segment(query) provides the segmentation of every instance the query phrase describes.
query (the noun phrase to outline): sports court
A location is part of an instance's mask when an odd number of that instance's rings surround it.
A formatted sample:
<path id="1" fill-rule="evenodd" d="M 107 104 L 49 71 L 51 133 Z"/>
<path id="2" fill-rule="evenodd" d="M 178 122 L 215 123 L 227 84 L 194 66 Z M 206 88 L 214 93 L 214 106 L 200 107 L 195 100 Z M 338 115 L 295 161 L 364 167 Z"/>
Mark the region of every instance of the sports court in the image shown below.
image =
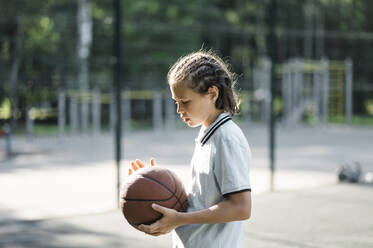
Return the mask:
<path id="1" fill-rule="evenodd" d="M 373 133 L 370 129 L 364 128 L 334 127 L 323 129 L 300 127 L 290 130 L 279 127 L 278 141 L 281 145 L 277 152 L 278 160 L 278 171 L 276 179 L 277 191 L 269 194 L 269 179 L 266 137 L 266 129 L 255 124 L 242 126 L 249 140 L 254 154 L 251 178 L 253 186 L 253 218 L 247 221 L 245 236 L 247 244 L 256 244 L 260 247 L 348 247 L 352 244 L 362 248 L 370 242 L 368 237 L 372 222 L 369 218 L 369 202 L 372 197 L 372 185 L 337 184 L 337 170 L 344 160 L 358 160 L 362 165 L 365 172 L 372 171 L 371 163 L 373 156 L 369 151 Z M 2 196 L 1 207 L 1 247 L 64 247 L 68 245 L 74 247 L 119 247 L 139 247 L 139 241 L 145 247 L 165 247 L 171 236 L 156 238 L 142 234 L 128 225 L 119 211 L 115 211 L 115 170 L 111 156 L 113 140 L 109 134 L 96 137 L 87 137 L 59 139 L 55 137 L 38 138 L 37 142 L 21 138 L 14 140 L 18 155 L 13 159 L 1 162 L 0 192 Z M 192 143 L 197 130 L 184 129 L 176 133 L 164 131 L 142 131 L 125 134 L 124 141 L 126 154 L 123 163 L 123 178 L 129 161 L 126 157 L 139 158 L 146 161 L 153 155 L 158 164 L 172 169 L 185 179 L 189 172 L 189 155 L 193 149 Z M 345 232 L 354 232 L 353 222 L 361 227 L 352 238 L 345 239 Z M 303 211 L 317 211 L 310 216 Z M 351 214 L 346 218 L 344 212 L 348 210 Z M 289 223 L 282 227 L 283 222 Z M 135 148 L 141 146 L 141 151 Z"/>
<path id="2" fill-rule="evenodd" d="M 243 233 L 243 247 L 362 248 L 373 247 L 373 79 L 372 63 L 373 59 L 373 1 L 363 0 L 258 0 L 232 1 L 222 0 L 184 1 L 140 0 L 48 0 L 16 1 L 0 0 L 0 248 L 80 247 L 135 248 L 172 247 L 171 234 L 154 237 L 134 229 L 126 220 L 118 203 L 126 184 L 131 161 L 138 159 L 148 165 L 153 157 L 157 167 L 166 168 L 176 173 L 191 192 L 189 200 L 199 212 L 180 215 L 165 211 L 163 215 L 171 220 L 163 226 L 163 231 L 173 225 L 195 223 L 179 229 L 183 245 L 195 248 L 209 244 L 238 244 Z M 133 211 L 138 214 L 140 207 L 149 207 L 152 200 L 186 202 L 157 179 L 157 190 L 138 190 L 139 197 L 127 198 L 136 204 Z M 200 142 L 196 139 L 200 128 L 189 128 L 194 125 L 206 128 L 207 132 Z M 253 160 L 249 161 L 247 142 L 250 146 Z M 173 194 L 168 198 L 158 198 L 164 192 Z M 240 219 L 246 219 L 241 227 Z M 221 223 L 222 218 L 230 224 Z"/>

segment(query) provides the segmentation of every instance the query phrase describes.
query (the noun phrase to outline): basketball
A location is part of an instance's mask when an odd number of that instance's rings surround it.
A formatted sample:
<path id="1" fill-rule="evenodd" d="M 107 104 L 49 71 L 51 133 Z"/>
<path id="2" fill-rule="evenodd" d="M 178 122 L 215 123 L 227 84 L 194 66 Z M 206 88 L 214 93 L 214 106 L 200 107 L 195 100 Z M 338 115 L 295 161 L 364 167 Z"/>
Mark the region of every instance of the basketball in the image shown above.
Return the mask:
<path id="1" fill-rule="evenodd" d="M 137 225 L 144 224 L 148 225 L 155 222 L 161 218 L 162 214 L 154 210 L 151 206 L 154 203 L 164 207 L 175 209 L 176 211 L 185 212 L 187 207 L 187 197 L 182 183 L 175 173 L 167 169 L 154 166 L 140 169 L 128 177 L 122 189 L 121 198 L 121 210 L 128 223 L 137 229 Z"/>

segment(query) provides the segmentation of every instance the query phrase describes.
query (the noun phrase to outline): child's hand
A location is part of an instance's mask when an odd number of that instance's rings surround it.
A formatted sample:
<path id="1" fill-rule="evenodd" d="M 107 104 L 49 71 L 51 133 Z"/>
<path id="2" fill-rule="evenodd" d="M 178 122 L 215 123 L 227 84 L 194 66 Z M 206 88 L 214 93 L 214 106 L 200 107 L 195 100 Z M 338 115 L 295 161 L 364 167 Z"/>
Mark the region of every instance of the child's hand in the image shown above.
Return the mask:
<path id="1" fill-rule="evenodd" d="M 143 224 L 137 227 L 140 229 L 140 230 L 148 234 L 155 236 L 163 235 L 168 233 L 177 227 L 181 225 L 180 220 L 180 213 L 173 209 L 168 208 L 160 206 L 156 204 L 152 204 L 152 208 L 157 211 L 163 214 L 162 218 L 156 222 L 150 225 L 145 225 Z"/>
<path id="2" fill-rule="evenodd" d="M 137 159 L 136 161 L 132 161 L 130 162 L 131 164 L 132 169 L 129 169 L 128 174 L 129 175 L 133 174 L 131 173 L 141 168 L 145 167 L 145 166 L 141 161 Z M 153 157 L 150 161 L 150 165 L 152 166 L 156 165 L 155 164 Z"/>

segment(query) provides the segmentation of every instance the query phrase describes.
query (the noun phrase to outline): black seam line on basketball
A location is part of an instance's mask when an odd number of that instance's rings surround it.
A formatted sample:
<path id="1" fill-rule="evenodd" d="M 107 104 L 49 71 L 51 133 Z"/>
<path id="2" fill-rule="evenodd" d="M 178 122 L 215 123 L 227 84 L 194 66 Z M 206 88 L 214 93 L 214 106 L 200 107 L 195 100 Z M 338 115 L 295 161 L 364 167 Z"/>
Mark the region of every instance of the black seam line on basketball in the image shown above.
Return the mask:
<path id="1" fill-rule="evenodd" d="M 185 210 L 186 212 L 186 208 L 184 206 L 185 202 L 189 201 L 188 200 L 187 197 L 185 201 L 181 203 L 180 200 L 183 195 L 183 191 L 181 191 L 180 196 L 176 199 L 178 199 L 179 204 L 184 212 Z"/>
<path id="2" fill-rule="evenodd" d="M 230 118 L 230 116 L 226 116 L 224 117 L 215 124 L 211 128 L 204 136 L 201 141 L 201 143 L 204 143 L 204 141 L 209 134 L 215 130 L 215 129 L 220 123 L 228 118 Z"/>
<path id="3" fill-rule="evenodd" d="M 188 203 L 188 197 L 183 203 L 183 209 L 186 211 L 188 207 L 188 205 L 184 207 L 184 204 L 187 203 Z"/>
<path id="4" fill-rule="evenodd" d="M 175 186 L 175 191 L 174 195 L 177 201 L 172 208 L 178 203 L 179 203 L 180 207 L 182 207 L 181 203 L 179 199 L 180 198 L 176 196 L 177 188 L 176 180 L 173 175 L 173 174 L 167 171 L 167 172 L 172 178 L 174 182 Z M 183 188 L 181 188 L 181 196 L 183 192 Z"/>
<path id="5" fill-rule="evenodd" d="M 176 205 L 176 204 L 180 203 L 179 204 L 182 209 L 183 207 L 180 202 L 179 199 L 180 198 L 175 196 L 176 200 L 176 202 L 170 207 L 173 208 L 173 210 Z M 183 191 L 181 191 L 181 195 L 180 196 L 182 195 Z"/>
<path id="6" fill-rule="evenodd" d="M 180 202 L 177 196 L 176 195 L 178 187 L 177 186 L 176 180 L 173 175 L 173 174 L 168 171 L 166 172 L 170 175 L 174 182 L 175 192 L 174 191 L 173 195 L 176 199 L 176 201 L 171 208 L 174 208 L 178 202 L 180 205 Z M 181 193 L 182 195 L 182 190 L 184 189 L 181 189 Z"/>
<path id="7" fill-rule="evenodd" d="M 167 201 L 171 199 L 171 198 L 175 196 L 175 193 L 170 190 L 167 186 L 157 180 L 147 176 L 143 175 L 142 176 L 142 177 L 157 183 L 164 187 L 166 189 L 171 193 L 171 196 L 169 198 L 163 199 L 145 199 L 127 198 L 121 198 L 127 201 L 140 201 L 144 202 L 151 201 Z M 177 190 L 177 186 L 175 181 L 173 178 L 175 186 L 175 190 Z"/>
<path id="8" fill-rule="evenodd" d="M 175 192 L 172 192 L 167 186 L 155 179 L 144 175 L 142 175 L 143 177 L 153 181 L 161 185 L 171 193 L 173 195 L 169 198 L 173 198 L 171 197 L 175 196 L 175 194 L 177 191 L 177 185 L 175 180 L 172 176 L 172 178 L 174 182 Z M 167 173 L 169 174 L 168 170 Z"/>
<path id="9" fill-rule="evenodd" d="M 219 125 L 215 126 L 214 130 L 208 135 L 208 138 L 206 135 L 206 139 L 202 142 L 202 146 L 204 145 L 213 134 L 217 129 L 225 123 L 229 121 L 229 120 L 233 120 L 230 118 L 226 119 L 224 120 L 226 121 L 221 122 Z"/>

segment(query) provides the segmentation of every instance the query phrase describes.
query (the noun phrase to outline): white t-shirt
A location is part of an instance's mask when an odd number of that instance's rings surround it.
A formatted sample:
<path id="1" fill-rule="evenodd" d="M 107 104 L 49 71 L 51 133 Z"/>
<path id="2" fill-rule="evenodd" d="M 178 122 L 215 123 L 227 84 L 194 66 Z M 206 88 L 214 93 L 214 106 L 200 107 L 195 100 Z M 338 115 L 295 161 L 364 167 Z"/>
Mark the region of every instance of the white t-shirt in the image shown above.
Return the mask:
<path id="1" fill-rule="evenodd" d="M 251 153 L 248 142 L 241 130 L 232 120 L 229 114 L 224 112 L 206 129 L 202 127 L 197 138 L 193 157 L 191 162 L 192 174 L 192 182 L 188 194 L 188 212 L 194 212 L 200 210 L 206 209 L 226 199 L 227 195 L 245 191 L 251 191 L 249 172 L 251 157 Z M 173 248 L 206 248 L 210 247 L 219 248 L 235 248 L 242 247 L 243 225 L 242 221 L 236 221 L 232 222 L 215 224 L 195 224 L 178 227 L 173 233 Z"/>

